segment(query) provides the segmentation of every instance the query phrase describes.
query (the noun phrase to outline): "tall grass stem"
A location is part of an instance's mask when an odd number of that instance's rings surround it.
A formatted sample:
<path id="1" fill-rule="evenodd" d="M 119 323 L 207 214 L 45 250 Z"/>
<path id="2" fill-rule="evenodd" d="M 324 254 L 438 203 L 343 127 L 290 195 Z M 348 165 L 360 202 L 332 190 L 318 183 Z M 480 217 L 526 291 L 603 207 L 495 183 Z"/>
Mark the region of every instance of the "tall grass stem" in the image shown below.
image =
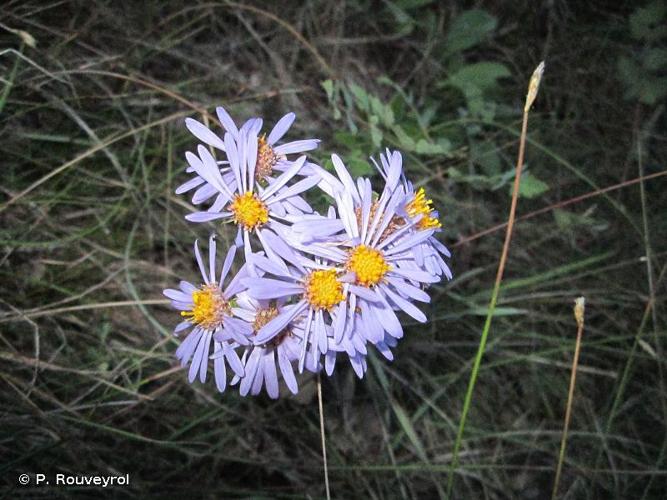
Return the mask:
<path id="1" fill-rule="evenodd" d="M 577 331 L 574 355 L 572 365 L 569 389 L 562 438 L 552 494 L 552 500 L 556 499 L 564 459 L 570 421 L 578 363 L 580 353 L 581 341 L 584 328 L 584 314 L 585 304 L 584 297 L 580 297 L 575 302 L 575 307 L 574 312 L 577 325 Z"/>
<path id="2" fill-rule="evenodd" d="M 317 378 L 317 390 L 319 413 L 320 428 L 322 451 L 324 474 L 325 481 L 326 499 L 330 500 L 330 491 L 327 460 L 326 441 L 324 425 L 324 420 L 323 403 L 321 383 L 321 375 L 318 371 Z"/>
<path id="3" fill-rule="evenodd" d="M 447 497 L 450 499 L 453 485 L 454 473 L 459 463 L 459 453 L 467 417 L 471 404 L 474 389 L 478 375 L 499 293 L 512 235 L 515 220 L 522 168 L 523 167 L 529 110 L 536 97 L 539 86 L 544 69 L 544 62 L 541 62 L 533 73 L 529 85 L 524 108 L 518 155 L 509 216 L 507 224 L 505 239 L 501 254 L 494 286 L 483 330 L 466 392 L 461 418 L 455 442 L 451 464 L 449 470 L 447 484 Z"/>

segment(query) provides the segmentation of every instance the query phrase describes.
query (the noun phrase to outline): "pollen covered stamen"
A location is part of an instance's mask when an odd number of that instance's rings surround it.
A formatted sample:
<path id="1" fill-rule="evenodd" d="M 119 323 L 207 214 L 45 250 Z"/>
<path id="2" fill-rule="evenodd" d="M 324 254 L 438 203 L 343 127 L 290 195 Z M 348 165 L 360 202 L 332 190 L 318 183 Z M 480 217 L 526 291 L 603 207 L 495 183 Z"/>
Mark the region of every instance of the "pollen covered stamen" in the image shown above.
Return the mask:
<path id="1" fill-rule="evenodd" d="M 279 159 L 272 147 L 270 146 L 266 140 L 265 135 L 258 138 L 257 160 L 255 170 L 255 178 L 259 180 L 272 174 L 273 170 Z"/>
<path id="2" fill-rule="evenodd" d="M 276 307 L 270 307 L 266 309 L 257 310 L 253 324 L 253 333 L 256 334 L 263 327 L 276 317 L 277 317 L 279 312 Z M 286 338 L 291 336 L 292 333 L 289 327 L 281 331 L 266 344 L 266 347 L 276 346 L 282 343 Z"/>
<path id="3" fill-rule="evenodd" d="M 334 306 L 344 300 L 343 289 L 343 285 L 337 278 L 337 272 L 333 269 L 328 270 L 316 270 L 311 272 L 305 280 L 305 299 L 314 307 L 318 309 L 325 309 L 330 310 Z"/>
<path id="4" fill-rule="evenodd" d="M 256 333 L 278 315 L 278 310 L 274 307 L 270 307 L 266 309 L 262 309 L 257 311 L 253 323 L 253 331 Z"/>
<path id="5" fill-rule="evenodd" d="M 229 209 L 233 214 L 234 222 L 241 225 L 247 229 L 252 230 L 268 222 L 268 218 L 269 212 L 267 207 L 253 192 L 247 192 L 241 195 L 236 195 L 232 203 L 230 204 Z"/>
<path id="6" fill-rule="evenodd" d="M 346 266 L 348 270 L 354 272 L 356 276 L 356 283 L 367 287 L 377 285 L 391 268 L 380 251 L 364 245 L 359 245 L 350 251 Z"/>
<path id="7" fill-rule="evenodd" d="M 416 225 L 421 229 L 427 229 L 440 228 L 441 224 L 437 217 L 432 216 L 434 210 L 432 206 L 432 200 L 426 198 L 425 192 L 424 188 L 420 188 L 415 194 L 414 199 L 406 206 L 406 210 L 410 217 L 415 217 L 422 214 L 423 216 Z"/>
<path id="8" fill-rule="evenodd" d="M 383 241 L 392 234 L 399 228 L 405 224 L 405 220 L 398 216 L 394 215 L 378 239 L 378 243 Z M 379 201 L 375 200 L 371 205 L 368 218 L 366 222 L 367 227 L 370 226 L 376 215 L 379 205 Z M 362 227 L 364 223 L 361 206 L 354 209 L 358 227 Z"/>
<path id="9" fill-rule="evenodd" d="M 205 329 L 212 330 L 223 324 L 225 314 L 229 314 L 230 310 L 229 304 L 224 298 L 220 290 L 215 283 L 204 286 L 192 293 L 192 298 L 193 306 L 191 310 L 181 312 L 181 316 L 190 322 L 196 324 Z"/>

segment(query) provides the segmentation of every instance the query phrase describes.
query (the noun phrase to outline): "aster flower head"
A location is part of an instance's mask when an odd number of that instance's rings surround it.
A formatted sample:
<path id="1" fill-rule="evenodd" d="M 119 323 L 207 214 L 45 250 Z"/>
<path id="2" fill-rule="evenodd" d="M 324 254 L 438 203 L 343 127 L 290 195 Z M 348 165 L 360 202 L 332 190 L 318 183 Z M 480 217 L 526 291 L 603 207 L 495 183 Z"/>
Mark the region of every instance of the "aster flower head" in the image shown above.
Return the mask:
<path id="1" fill-rule="evenodd" d="M 415 187 L 404 175 L 401 153 L 387 150 L 374 163 L 384 183 L 375 191 L 369 178 L 353 179 L 339 156 L 332 155 L 335 175 L 310 162 L 301 154 L 316 148 L 319 141 L 312 138 L 280 144 L 296 118 L 292 112 L 282 117 L 268 134 L 262 132 L 263 120 L 253 117 L 239 127 L 222 107 L 216 110 L 224 132 L 221 136 L 196 120 L 186 118 L 186 126 L 200 142 L 195 152 L 186 152 L 187 171 L 195 176 L 177 189 L 177 194 L 194 190 L 193 204 L 207 203 L 204 209 L 185 216 L 191 222 L 223 221 L 237 226 L 235 244 L 225 258 L 220 279 L 216 280 L 214 237 L 209 242 L 209 268 L 205 268 L 196 242 L 194 252 L 205 282 L 198 287 L 187 282 L 164 292 L 184 318 L 175 331 L 192 330 L 175 353 L 183 366 L 189 365 L 189 381 L 206 379 L 209 359 L 213 360 L 216 383 L 221 392 L 227 387 L 227 365 L 233 370 L 232 385 L 238 384 L 240 395 L 258 394 L 265 390 L 272 399 L 279 396 L 281 382 L 294 394 L 299 390 L 294 369 L 332 374 L 340 356 L 345 356 L 360 379 L 367 371 L 368 344 L 392 361 L 392 350 L 404 334 L 399 311 L 422 323 L 428 318 L 414 303 L 431 301 L 425 288 L 452 274 L 446 261 L 451 254 L 434 236 L 442 227 L 441 218 L 423 187 Z M 316 185 L 334 200 L 324 216 L 316 213 L 302 196 Z M 243 247 L 245 264 L 225 288 L 222 284 L 229 271 L 236 247 Z M 250 248 L 260 242 L 262 250 Z M 235 350 L 244 350 L 240 359 Z"/>
<path id="2" fill-rule="evenodd" d="M 172 307 L 180 312 L 183 321 L 176 326 L 174 333 L 191 330 L 175 353 L 182 366 L 190 365 L 188 376 L 189 381 L 193 382 L 198 375 L 201 382 L 205 382 L 207 374 L 211 349 L 216 356 L 214 363 L 214 371 L 216 384 L 221 393 L 226 388 L 226 362 L 238 376 L 245 374 L 243 366 L 235 350 L 240 346 L 249 344 L 248 336 L 253 332 L 248 324 L 232 315 L 232 297 L 242 289 L 241 281 L 247 274 L 244 266 L 234 278 L 224 288 L 223 285 L 229 273 L 237 249 L 233 245 L 227 253 L 219 275 L 217 275 L 216 254 L 216 239 L 212 235 L 209 240 L 208 268 L 206 266 L 196 241 L 194 247 L 196 260 L 204 283 L 198 287 L 187 281 L 181 281 L 178 289 L 167 289 L 162 293 L 171 300 Z"/>
<path id="3" fill-rule="evenodd" d="M 413 183 L 407 179 L 404 173 L 400 177 L 406 195 L 402 204 L 396 212 L 406 220 L 417 220 L 416 229 L 432 229 L 437 233 L 441 231 L 442 225 L 438 211 L 434 209 L 432 200 L 428 199 L 424 188 L 415 189 Z M 425 240 L 411 248 L 412 258 L 399 263 L 405 267 L 417 267 L 426 269 L 429 273 L 439 276 L 445 276 L 449 281 L 452 277 L 452 273 L 445 259 L 451 257 L 449 250 L 433 234 Z M 380 154 L 380 163 L 373 162 L 383 178 L 388 179 L 391 162 L 403 162 L 399 152 L 392 152 L 387 149 L 384 154 Z"/>
<path id="4" fill-rule="evenodd" d="M 291 393 L 298 394 L 298 385 L 294 370 L 294 363 L 298 361 L 303 340 L 303 328 L 298 324 L 298 320 L 289 323 L 276 335 L 268 341 L 262 342 L 256 340 L 257 333 L 267 324 L 285 311 L 285 299 L 269 300 L 257 300 L 253 298 L 246 292 L 242 292 L 237 296 L 234 314 L 248 322 L 252 327 L 251 343 L 246 347 L 241 359 L 245 369 L 245 374 L 234 378 L 232 384 L 240 383 L 239 390 L 242 397 L 250 393 L 254 395 L 259 394 L 264 386 L 270 398 L 276 399 L 279 395 L 279 375 Z M 319 369 L 319 363 L 313 362 L 310 357 L 306 357 L 305 364 L 306 369 L 314 372 Z"/>
<path id="5" fill-rule="evenodd" d="M 433 225 L 420 227 L 424 214 L 409 216 L 405 213 L 406 193 L 401 180 L 403 174 L 401 154 L 397 152 L 388 157 L 384 187 L 379 196 L 375 196 L 369 179 L 360 178 L 355 182 L 338 156 L 333 155 L 332 160 L 338 179 L 338 187 L 335 194 L 337 217 L 310 216 L 294 222 L 293 231 L 284 237 L 294 246 L 305 252 L 324 258 L 344 269 L 346 273 L 341 279 L 349 284 L 350 302 L 354 307 L 347 309 L 345 322 L 355 324 L 356 328 L 335 332 L 335 341 L 340 342 L 344 332 L 357 335 L 386 351 L 387 336 L 396 339 L 403 337 L 403 330 L 395 311 L 401 310 L 420 322 L 426 322 L 426 316 L 414 305 L 413 301 L 429 302 L 430 298 L 421 286 L 439 281 L 439 277 L 415 264 L 412 249 L 432 236 L 436 229 Z"/>
<path id="6" fill-rule="evenodd" d="M 280 240 L 276 233 L 276 228 L 289 212 L 294 215 L 301 214 L 305 211 L 311 211 L 310 207 L 299 195 L 319 182 L 319 177 L 315 175 L 304 178 L 289 186 L 288 184 L 305 164 L 306 157 L 302 156 L 290 165 L 287 170 L 271 181 L 264 187 L 256 182 L 255 171 L 257 164 L 257 136 L 251 128 L 247 135 L 240 131 L 237 140 L 228 131 L 225 135 L 225 149 L 234 181 L 230 184 L 226 183 L 213 156 L 204 146 L 198 146 L 198 155 L 188 152 L 185 157 L 196 172 L 218 191 L 218 197 L 212 207 L 205 211 L 188 214 L 185 218 L 196 223 L 214 220 L 226 220 L 238 225 L 236 244 L 245 248 L 246 260 L 251 251 L 250 242 L 250 234 L 255 233 L 269 257 L 276 259 L 280 256 L 292 258 L 292 250 Z"/>
<path id="7" fill-rule="evenodd" d="M 269 342 L 281 333 L 289 323 L 297 324 L 303 333 L 300 343 L 299 371 L 302 372 L 306 362 L 306 354 L 310 345 L 311 360 L 314 365 L 318 364 L 320 354 L 326 354 L 328 347 L 328 338 L 332 329 L 342 331 L 345 327 L 345 312 L 347 308 L 349 284 L 344 283 L 341 279 L 342 270 L 328 264 L 324 259 L 311 260 L 299 255 L 290 265 L 281 266 L 259 254 L 253 254 L 250 261 L 266 275 L 259 277 L 247 277 L 242 282 L 247 288 L 248 295 L 256 300 L 282 300 L 291 302 L 284 306 L 278 314 L 259 329 L 253 340 L 259 344 Z"/>
<path id="8" fill-rule="evenodd" d="M 267 136 L 261 133 L 263 122 L 262 118 L 250 118 L 239 129 L 226 110 L 222 106 L 215 109 L 219 120 L 226 133 L 230 134 L 233 140 L 239 142 L 245 137 L 256 137 L 257 145 L 253 148 L 256 181 L 271 180 L 276 172 L 285 172 L 291 165 L 293 161 L 288 160 L 288 155 L 304 153 L 317 148 L 320 141 L 316 139 L 310 139 L 300 140 L 279 144 L 284 135 L 288 132 L 296 117 L 295 113 L 289 113 L 283 116 L 275 125 Z M 215 196 L 214 205 L 222 206 L 223 202 L 219 200 L 221 194 L 217 188 L 199 174 L 176 189 L 176 194 L 181 194 L 196 188 L 192 200 L 195 205 L 206 201 Z M 189 131 L 203 144 L 222 152 L 227 152 L 224 136 L 220 136 L 200 122 L 191 118 L 186 118 L 185 123 Z M 225 184 L 230 185 L 234 182 L 235 178 L 227 160 L 217 162 Z M 298 174 L 308 176 L 318 173 L 319 167 L 313 164 L 307 163 Z M 186 172 L 197 172 L 193 167 L 189 166 Z"/>

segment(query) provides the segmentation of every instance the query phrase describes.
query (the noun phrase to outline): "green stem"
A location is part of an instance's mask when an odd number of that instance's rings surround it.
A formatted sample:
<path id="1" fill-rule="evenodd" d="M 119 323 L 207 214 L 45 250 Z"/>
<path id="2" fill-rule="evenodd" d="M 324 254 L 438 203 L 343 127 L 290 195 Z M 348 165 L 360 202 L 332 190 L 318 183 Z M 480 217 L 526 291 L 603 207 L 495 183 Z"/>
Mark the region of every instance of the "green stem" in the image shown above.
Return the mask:
<path id="1" fill-rule="evenodd" d="M 449 468 L 447 484 L 447 497 L 451 498 L 454 477 L 454 473 L 459 463 L 459 453 L 467 418 L 472 401 L 472 397 L 485 349 L 492 320 L 495 310 L 506 263 L 515 220 L 522 168 L 523 168 L 529 110 L 537 94 L 545 63 L 541 63 L 534 72 L 531 78 L 524 108 L 519 148 L 512 197 L 505 238 L 498 267 L 496 278 L 485 322 L 466 393 L 460 422 L 453 451 L 452 462 Z"/>
<path id="2" fill-rule="evenodd" d="M 7 85 L 3 89 L 2 93 L 0 96 L 0 112 L 1 114 L 7 101 L 17 73 L 20 61 L 20 57 L 17 56 L 13 66 L 10 74 Z M 23 54 L 24 44 L 23 41 L 19 49 L 19 53 Z"/>

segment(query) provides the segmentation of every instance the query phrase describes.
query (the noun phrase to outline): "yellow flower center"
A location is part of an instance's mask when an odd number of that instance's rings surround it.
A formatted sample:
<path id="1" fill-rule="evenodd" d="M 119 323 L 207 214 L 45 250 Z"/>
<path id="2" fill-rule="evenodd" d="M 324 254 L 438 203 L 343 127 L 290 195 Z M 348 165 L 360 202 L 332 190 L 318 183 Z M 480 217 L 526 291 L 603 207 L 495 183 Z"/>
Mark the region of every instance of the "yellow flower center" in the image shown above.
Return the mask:
<path id="1" fill-rule="evenodd" d="M 274 307 L 269 307 L 268 309 L 264 309 L 256 311 L 255 319 L 253 323 L 253 330 L 256 334 L 259 330 L 278 315 L 278 310 Z"/>
<path id="2" fill-rule="evenodd" d="M 344 300 L 343 289 L 343 285 L 337 278 L 337 273 L 334 268 L 329 270 L 316 270 L 311 272 L 305 280 L 305 286 L 306 290 L 305 295 L 306 300 L 313 306 L 318 309 L 330 309 L 337 304 Z"/>
<path id="3" fill-rule="evenodd" d="M 367 287 L 377 285 L 391 268 L 380 251 L 364 245 L 359 245 L 350 251 L 346 266 L 348 270 L 354 272 L 356 276 L 356 283 Z"/>
<path id="4" fill-rule="evenodd" d="M 420 229 L 427 229 L 440 228 L 441 224 L 439 220 L 431 215 L 434 211 L 432 207 L 432 200 L 426 198 L 424 188 L 420 188 L 416 193 L 414 199 L 407 205 L 406 210 L 411 217 L 415 217 L 421 214 L 423 216 L 417 224 Z"/>
<path id="5" fill-rule="evenodd" d="M 278 316 L 278 309 L 275 307 L 268 307 L 270 308 L 259 310 L 257 311 L 253 325 L 253 333 L 255 334 L 273 319 Z M 268 346 L 276 346 L 282 343 L 286 338 L 291 336 L 292 333 L 288 326 L 280 332 L 265 345 Z"/>
<path id="6" fill-rule="evenodd" d="M 229 208 L 234 216 L 234 222 L 243 226 L 248 230 L 252 230 L 259 226 L 268 222 L 268 216 L 269 212 L 266 206 L 256 195 L 251 192 L 247 192 L 241 195 L 236 195 Z"/>
<path id="7" fill-rule="evenodd" d="M 278 157 L 271 146 L 270 146 L 266 140 L 265 135 L 261 135 L 258 139 L 257 161 L 256 163 L 255 176 L 257 180 L 261 179 L 264 177 L 271 175 L 274 167 L 278 161 Z"/>
<path id="8" fill-rule="evenodd" d="M 187 320 L 211 331 L 222 324 L 224 315 L 230 312 L 230 306 L 215 283 L 204 286 L 192 293 L 193 308 L 189 311 L 182 311 L 180 315 Z"/>

